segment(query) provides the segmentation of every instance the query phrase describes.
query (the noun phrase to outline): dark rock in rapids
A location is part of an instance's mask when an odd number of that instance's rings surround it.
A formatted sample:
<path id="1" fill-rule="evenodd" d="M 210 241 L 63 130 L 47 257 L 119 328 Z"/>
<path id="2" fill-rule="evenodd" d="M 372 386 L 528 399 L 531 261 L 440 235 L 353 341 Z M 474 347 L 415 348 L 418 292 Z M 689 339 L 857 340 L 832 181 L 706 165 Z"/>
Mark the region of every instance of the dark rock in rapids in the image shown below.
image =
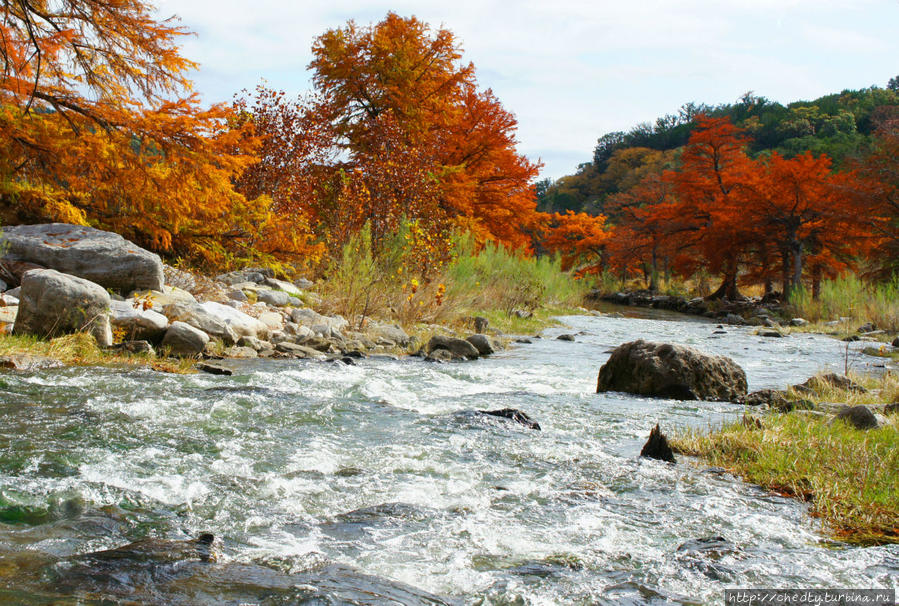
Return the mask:
<path id="1" fill-rule="evenodd" d="M 732 359 L 722 356 L 710 356 L 686 346 L 638 340 L 624 344 L 616 348 L 609 359 L 600 369 L 597 384 L 597 392 L 617 391 L 655 397 L 691 400 L 736 401 L 747 393 L 746 373 Z"/>
<path id="2" fill-rule="evenodd" d="M 575 335 L 571 334 L 563 334 L 556 337 L 557 340 L 564 341 L 572 342 L 575 341 Z"/>
<path id="3" fill-rule="evenodd" d="M 218 375 L 229 376 L 233 375 L 233 370 L 224 366 L 215 364 L 205 363 L 201 363 L 196 366 L 198 370 L 209 374 Z"/>
<path id="4" fill-rule="evenodd" d="M 519 410 L 510 408 L 502 409 L 490 411 L 478 410 L 477 413 L 484 415 L 501 418 L 508 419 L 534 430 L 541 430 L 540 424 L 533 420 L 525 413 Z"/>
<path id="5" fill-rule="evenodd" d="M 676 463 L 676 460 L 665 435 L 661 433 L 659 423 L 652 429 L 647 441 L 641 451 L 640 456 L 672 463 Z"/>

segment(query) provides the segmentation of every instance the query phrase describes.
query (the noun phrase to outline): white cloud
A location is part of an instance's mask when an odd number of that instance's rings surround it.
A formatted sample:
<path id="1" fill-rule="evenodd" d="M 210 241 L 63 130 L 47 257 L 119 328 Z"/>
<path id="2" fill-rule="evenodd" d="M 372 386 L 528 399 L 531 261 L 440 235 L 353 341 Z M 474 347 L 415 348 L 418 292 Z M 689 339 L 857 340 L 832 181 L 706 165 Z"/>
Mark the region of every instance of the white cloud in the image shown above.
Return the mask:
<path id="1" fill-rule="evenodd" d="M 894 58 L 899 55 L 899 42 L 892 27 L 899 16 L 899 4 L 886 0 L 726 0 L 634 0 L 520 0 L 513 4 L 492 0 L 423 1 L 335 0 L 324 2 L 272 0 L 160 0 L 161 15 L 179 14 L 184 25 L 198 34 L 184 41 L 184 54 L 202 64 L 196 87 L 210 100 L 225 100 L 241 88 L 252 88 L 263 76 L 275 87 L 298 93 L 310 87 L 306 66 L 313 38 L 329 28 L 342 26 L 351 17 L 362 25 L 379 19 L 390 10 L 450 28 L 462 42 L 466 59 L 475 62 L 482 85 L 492 87 L 507 108 L 518 116 L 522 152 L 543 157 L 546 175 L 556 177 L 574 170 L 576 156 L 588 161 L 597 137 L 673 111 L 688 100 L 716 103 L 732 101 L 748 90 L 781 101 L 815 97 L 833 91 L 885 83 L 897 70 Z"/>

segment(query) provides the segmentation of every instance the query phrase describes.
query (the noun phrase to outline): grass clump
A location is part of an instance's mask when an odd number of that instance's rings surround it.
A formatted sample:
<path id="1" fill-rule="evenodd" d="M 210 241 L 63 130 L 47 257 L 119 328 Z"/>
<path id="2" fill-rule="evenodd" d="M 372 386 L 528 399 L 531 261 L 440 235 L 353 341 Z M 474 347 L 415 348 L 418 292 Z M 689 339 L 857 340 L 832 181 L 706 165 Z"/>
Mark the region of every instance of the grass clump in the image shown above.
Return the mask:
<path id="1" fill-rule="evenodd" d="M 877 328 L 891 332 L 899 332 L 899 276 L 888 282 L 874 283 L 866 282 L 853 274 L 831 280 L 826 280 L 821 283 L 819 296 L 815 299 L 807 289 L 800 289 L 789 298 L 792 313 L 817 325 L 845 318 L 839 326 L 848 334 L 863 324 L 870 322 L 875 324 Z"/>
<path id="2" fill-rule="evenodd" d="M 149 366 L 159 371 L 183 374 L 194 372 L 193 365 L 196 360 L 151 357 L 145 354 L 134 354 L 100 348 L 93 337 L 87 333 L 75 333 L 48 340 L 44 340 L 28 335 L 0 335 L 0 356 L 24 356 L 36 359 L 58 362 L 66 365 L 87 366 Z"/>
<path id="3" fill-rule="evenodd" d="M 899 400 L 899 378 L 889 373 L 879 377 L 852 376 L 854 383 L 863 386 L 866 391 L 836 386 L 823 380 L 811 381 L 813 391 L 787 390 L 787 399 L 806 400 L 817 410 L 766 414 L 758 422 L 742 420 L 728 423 L 708 431 L 693 429 L 682 430 L 670 441 L 677 452 L 701 458 L 706 463 L 724 468 L 748 481 L 781 494 L 811 502 L 811 514 L 820 518 L 835 537 L 854 544 L 899 543 L 899 415 L 893 413 L 883 427 L 866 431 L 858 430 L 845 422 L 832 421 L 832 415 L 821 412 L 825 403 L 837 402 L 851 406 L 867 405 L 877 412 L 883 404 Z"/>

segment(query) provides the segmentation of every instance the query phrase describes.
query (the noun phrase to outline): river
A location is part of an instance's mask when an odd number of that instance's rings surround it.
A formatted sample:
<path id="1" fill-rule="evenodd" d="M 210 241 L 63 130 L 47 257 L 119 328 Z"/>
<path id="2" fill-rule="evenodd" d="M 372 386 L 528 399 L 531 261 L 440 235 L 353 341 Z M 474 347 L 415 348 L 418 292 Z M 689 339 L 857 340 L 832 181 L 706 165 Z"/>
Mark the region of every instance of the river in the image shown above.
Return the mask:
<path id="1" fill-rule="evenodd" d="M 757 337 L 750 328 L 726 327 L 720 335 L 712 322 L 637 310 L 624 317 L 571 316 L 539 338 L 476 362 L 434 364 L 415 359 L 367 358 L 352 366 L 301 361 L 235 362 L 235 376 L 171 375 L 145 370 L 69 368 L 0 375 L 0 602 L 28 604 L 186 603 L 223 604 L 440 603 L 481 604 L 586 604 L 721 603 L 724 587 L 899 587 L 899 546 L 858 548 L 828 542 L 805 505 L 780 497 L 689 460 L 672 465 L 637 457 L 651 427 L 712 426 L 743 411 L 728 403 L 684 402 L 595 393 L 597 372 L 615 345 L 639 338 L 680 343 L 732 357 L 746 370 L 750 390 L 799 383 L 820 370 L 865 369 L 864 356 L 827 337 L 801 334 L 779 339 Z M 213 532 L 220 557 L 203 572 L 188 567 L 74 575 L 73 555 L 120 546 L 146 537 L 183 540 Z M 541 424 L 542 431 L 470 413 L 477 409 L 519 408 Z M 727 543 L 712 547 L 696 540 L 721 536 Z M 562 333 L 576 333 L 575 343 L 555 340 Z"/>

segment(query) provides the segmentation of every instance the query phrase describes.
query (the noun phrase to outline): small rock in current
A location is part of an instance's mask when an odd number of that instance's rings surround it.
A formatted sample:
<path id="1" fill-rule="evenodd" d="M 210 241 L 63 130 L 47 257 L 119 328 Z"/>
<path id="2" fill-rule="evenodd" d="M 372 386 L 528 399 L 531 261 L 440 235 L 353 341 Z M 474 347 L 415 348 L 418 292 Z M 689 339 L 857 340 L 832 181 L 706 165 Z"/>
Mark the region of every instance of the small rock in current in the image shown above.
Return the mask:
<path id="1" fill-rule="evenodd" d="M 658 423 L 651 431 L 649 438 L 641 450 L 640 456 L 673 463 L 676 462 L 674 455 L 665 435 L 661 433 Z"/>

